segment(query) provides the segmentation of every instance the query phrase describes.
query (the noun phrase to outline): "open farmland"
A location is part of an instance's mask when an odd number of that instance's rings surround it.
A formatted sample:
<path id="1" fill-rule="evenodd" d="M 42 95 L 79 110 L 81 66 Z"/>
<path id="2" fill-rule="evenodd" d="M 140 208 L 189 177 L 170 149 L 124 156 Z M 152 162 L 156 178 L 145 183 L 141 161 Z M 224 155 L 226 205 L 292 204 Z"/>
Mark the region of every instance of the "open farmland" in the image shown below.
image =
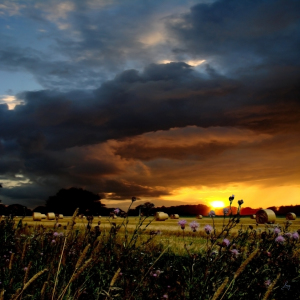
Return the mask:
<path id="1" fill-rule="evenodd" d="M 213 219 L 210 217 L 203 217 L 203 219 L 197 219 L 193 217 L 188 217 L 177 219 L 170 219 L 163 221 L 157 221 L 151 216 L 144 221 L 144 225 L 151 224 L 139 235 L 139 240 L 143 241 L 148 237 L 151 231 L 160 231 L 159 235 L 156 237 L 156 241 L 161 242 L 163 245 L 168 246 L 177 254 L 184 254 L 186 251 L 184 247 L 185 243 L 189 245 L 191 251 L 195 251 L 198 249 L 203 249 L 203 245 L 207 242 L 207 235 L 204 230 L 204 226 L 207 225 L 215 226 L 217 235 L 222 229 L 223 225 L 227 223 L 229 217 L 216 217 Z M 247 216 L 241 218 L 239 223 L 230 231 L 228 238 L 236 236 L 239 230 L 245 230 L 252 226 L 258 233 L 263 231 L 267 228 L 273 228 L 277 226 L 281 228 L 285 227 L 287 220 L 283 217 L 277 217 L 276 223 L 271 225 L 266 224 L 256 224 L 256 221 Z M 45 219 L 41 221 L 33 221 L 31 216 L 23 218 L 23 223 L 26 223 L 31 226 L 35 226 L 42 225 L 48 228 L 52 228 L 58 231 L 64 232 L 64 229 L 71 220 L 71 217 L 65 217 L 57 222 L 53 220 L 49 220 Z M 100 220 L 100 228 L 102 232 L 109 232 L 112 222 L 117 225 L 122 225 L 124 219 L 119 217 L 116 219 L 109 218 L 108 216 L 102 216 L 101 218 L 95 217 L 90 224 L 92 228 L 97 225 Z M 134 230 L 139 221 L 139 217 L 129 217 L 127 228 L 130 235 Z M 74 229 L 84 230 L 88 226 L 88 221 L 84 218 L 76 218 L 76 222 Z M 292 232 L 297 231 L 300 227 L 300 219 L 292 221 L 288 229 Z M 196 221 L 200 225 L 196 232 L 193 232 L 189 226 L 192 221 Z M 187 223 L 185 230 L 183 231 L 178 224 L 178 220 L 186 219 Z M 120 233 L 124 233 L 124 226 L 120 226 Z M 60 224 L 62 226 L 56 229 L 56 224 Z M 20 218 L 15 219 L 20 221 Z"/>

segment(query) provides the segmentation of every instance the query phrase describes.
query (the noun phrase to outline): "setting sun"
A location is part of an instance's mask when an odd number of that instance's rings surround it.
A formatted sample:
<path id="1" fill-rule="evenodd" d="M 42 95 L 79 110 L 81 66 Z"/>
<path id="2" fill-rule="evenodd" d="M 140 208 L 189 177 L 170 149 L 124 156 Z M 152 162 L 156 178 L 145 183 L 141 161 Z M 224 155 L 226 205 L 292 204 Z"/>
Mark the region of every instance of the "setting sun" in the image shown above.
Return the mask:
<path id="1" fill-rule="evenodd" d="M 225 207 L 225 205 L 223 201 L 214 201 L 209 204 L 214 208 L 221 208 Z"/>

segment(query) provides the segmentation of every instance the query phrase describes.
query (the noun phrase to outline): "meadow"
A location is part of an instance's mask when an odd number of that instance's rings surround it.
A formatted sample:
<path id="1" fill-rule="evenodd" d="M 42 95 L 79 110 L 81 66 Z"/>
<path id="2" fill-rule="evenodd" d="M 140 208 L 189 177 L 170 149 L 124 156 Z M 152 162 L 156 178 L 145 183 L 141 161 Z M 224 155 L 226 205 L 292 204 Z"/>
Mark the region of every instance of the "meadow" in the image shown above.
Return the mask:
<path id="1" fill-rule="evenodd" d="M 128 217 L 124 215 L 115 219 L 109 217 L 80 219 L 75 211 L 74 216 L 55 220 L 32 221 L 31 217 L 20 218 L 6 217 L 0 220 L 0 299 L 178 299 L 203 299 L 207 300 L 228 299 L 300 299 L 300 292 L 298 286 L 300 280 L 299 237 L 300 221 L 287 221 L 283 218 L 277 218 L 275 225 L 261 224 L 257 225 L 255 220 L 237 215 L 227 215 L 223 217 L 210 216 L 199 220 L 192 218 L 181 218 L 177 220 L 155 221 L 146 207 L 143 217 Z"/>

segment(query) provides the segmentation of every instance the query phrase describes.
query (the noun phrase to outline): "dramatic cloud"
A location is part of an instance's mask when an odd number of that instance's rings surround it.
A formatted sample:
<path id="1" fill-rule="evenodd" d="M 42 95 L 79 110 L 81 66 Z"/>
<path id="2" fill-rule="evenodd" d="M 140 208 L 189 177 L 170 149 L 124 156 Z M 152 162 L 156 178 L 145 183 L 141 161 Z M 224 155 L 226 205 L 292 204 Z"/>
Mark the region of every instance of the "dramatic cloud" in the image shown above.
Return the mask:
<path id="1" fill-rule="evenodd" d="M 166 1 L 155 1 L 137 4 L 131 1 L 48 1 L 44 3 L 33 1 L 29 4 L 4 2 L 1 6 L 0 20 L 5 29 L 0 32 L 0 38 L 7 40 L 0 48 L 0 59 L 3 74 L 26 74 L 26 80 L 34 80 L 42 87 L 37 90 L 29 87 L 20 92 L 17 81 L 0 91 L 0 181 L 4 186 L 0 195 L 6 203 L 21 202 L 31 207 L 42 203 L 61 188 L 74 186 L 85 188 L 101 195 L 107 203 L 128 200 L 134 195 L 144 199 L 157 199 L 189 203 L 207 203 L 213 199 L 237 192 L 249 194 L 249 205 L 257 207 L 258 195 L 261 190 L 266 205 L 273 205 L 271 195 L 284 195 L 288 190 L 291 203 L 296 203 L 300 170 L 300 95 L 298 84 L 300 80 L 299 51 L 300 6 L 298 1 L 223 1 L 175 1 L 172 5 Z M 282 204 L 280 199 L 274 199 L 275 203 Z"/>

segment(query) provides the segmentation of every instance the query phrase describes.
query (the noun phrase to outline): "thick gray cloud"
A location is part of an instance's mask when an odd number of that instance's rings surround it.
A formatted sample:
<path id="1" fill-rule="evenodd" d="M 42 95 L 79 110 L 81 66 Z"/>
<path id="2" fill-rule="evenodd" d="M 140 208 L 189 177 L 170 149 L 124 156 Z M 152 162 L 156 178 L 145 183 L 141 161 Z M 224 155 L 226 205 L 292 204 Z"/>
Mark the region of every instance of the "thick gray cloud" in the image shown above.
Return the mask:
<path id="1" fill-rule="evenodd" d="M 20 199 L 25 203 L 39 203 L 62 187 L 80 186 L 102 194 L 109 199 L 129 199 L 134 195 L 141 197 L 157 197 L 171 194 L 174 189 L 199 183 L 206 185 L 256 180 L 269 180 L 294 183 L 299 159 L 300 109 L 298 84 L 300 80 L 299 57 L 299 5 L 297 1 L 242 1 L 228 0 L 196 5 L 182 13 L 170 10 L 167 14 L 168 5 L 159 13 L 161 2 L 149 2 L 139 6 L 123 3 L 92 10 L 96 2 L 69 2 L 63 6 L 35 5 L 33 11 L 23 7 L 24 16 L 48 30 L 49 47 L 36 49 L 11 40 L 0 49 L 0 60 L 4 68 L 11 72 L 22 70 L 32 73 L 45 89 L 37 91 L 24 91 L 16 96 L 23 104 L 10 111 L 5 103 L 0 105 L 0 179 L 8 187 L 0 191 L 5 200 Z M 206 60 L 201 66 L 193 67 L 187 63 L 191 59 Z M 166 25 L 160 33 L 153 24 L 160 19 L 159 26 Z M 170 63 L 154 63 L 161 59 L 176 60 Z M 219 170 L 231 170 L 230 175 Z M 281 162 L 275 161 L 280 156 Z"/>

